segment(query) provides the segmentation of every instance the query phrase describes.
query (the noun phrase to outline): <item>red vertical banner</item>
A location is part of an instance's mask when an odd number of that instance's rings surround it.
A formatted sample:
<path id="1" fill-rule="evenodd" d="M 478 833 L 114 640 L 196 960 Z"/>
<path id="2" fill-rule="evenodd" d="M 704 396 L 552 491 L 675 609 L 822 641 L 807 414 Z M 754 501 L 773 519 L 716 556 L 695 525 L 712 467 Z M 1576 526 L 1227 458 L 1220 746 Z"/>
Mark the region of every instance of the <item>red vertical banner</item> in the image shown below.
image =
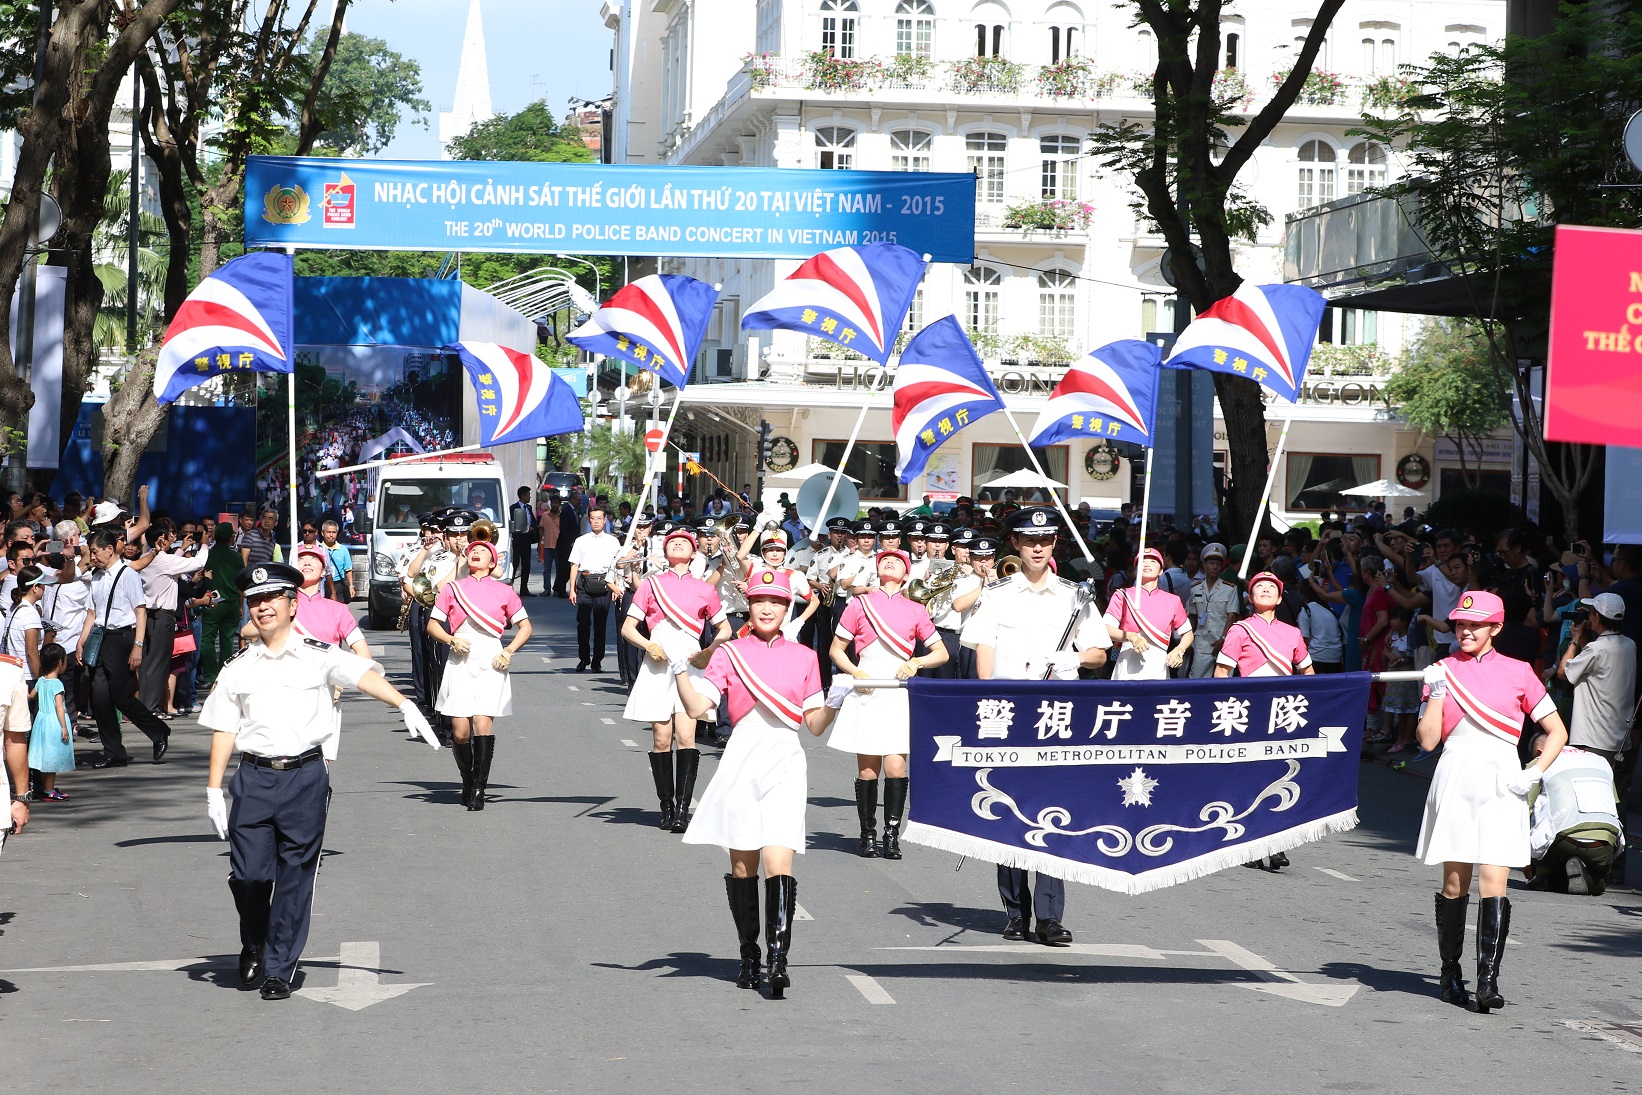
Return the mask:
<path id="1" fill-rule="evenodd" d="M 1556 231 L 1544 413 L 1544 433 L 1546 440 L 1634 447 L 1642 447 L 1642 231 L 1562 225 Z"/>

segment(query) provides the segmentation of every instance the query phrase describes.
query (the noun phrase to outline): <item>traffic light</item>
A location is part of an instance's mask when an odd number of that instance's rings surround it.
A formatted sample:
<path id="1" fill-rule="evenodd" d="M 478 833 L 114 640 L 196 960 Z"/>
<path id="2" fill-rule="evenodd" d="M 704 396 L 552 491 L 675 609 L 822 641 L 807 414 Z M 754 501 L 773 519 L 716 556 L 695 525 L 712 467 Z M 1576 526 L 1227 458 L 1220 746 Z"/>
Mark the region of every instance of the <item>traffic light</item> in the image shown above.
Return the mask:
<path id="1" fill-rule="evenodd" d="M 773 425 L 761 419 L 758 429 L 760 464 L 767 465 L 773 453 Z"/>

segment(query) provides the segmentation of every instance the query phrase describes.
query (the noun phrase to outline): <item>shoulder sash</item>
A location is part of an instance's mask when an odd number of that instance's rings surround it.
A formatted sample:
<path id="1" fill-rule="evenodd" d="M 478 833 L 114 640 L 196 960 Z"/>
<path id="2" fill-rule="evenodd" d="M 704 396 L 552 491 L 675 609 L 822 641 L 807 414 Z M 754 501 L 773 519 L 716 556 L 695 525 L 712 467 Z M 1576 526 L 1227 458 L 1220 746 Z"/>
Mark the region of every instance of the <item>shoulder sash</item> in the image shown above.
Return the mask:
<path id="1" fill-rule="evenodd" d="M 1118 591 L 1118 595 L 1123 601 L 1128 614 L 1138 630 L 1146 637 L 1149 643 L 1166 651 L 1170 643 L 1171 635 L 1147 617 L 1141 609 L 1141 602 L 1144 596 L 1143 592 L 1136 596 L 1136 587 L 1124 587 Z"/>
<path id="2" fill-rule="evenodd" d="M 477 606 L 464 588 L 468 580 L 461 580 L 452 584 L 453 597 L 466 616 L 468 621 L 481 631 L 499 639 L 506 629 L 507 620 L 498 620 L 494 614 Z"/>
<path id="3" fill-rule="evenodd" d="M 690 634 L 700 635 L 703 629 L 702 621 L 692 617 L 665 591 L 661 579 L 663 574 L 656 574 L 648 578 L 653 596 L 663 615 L 676 626 Z"/>
<path id="4" fill-rule="evenodd" d="M 886 621 L 881 610 L 875 601 L 881 590 L 873 590 L 859 600 L 864 615 L 878 637 L 894 653 L 903 660 L 913 658 L 914 646 L 913 641 L 892 628 Z"/>
<path id="5" fill-rule="evenodd" d="M 1278 675 L 1292 675 L 1294 668 L 1293 663 L 1288 655 L 1278 650 L 1269 638 L 1263 635 L 1247 621 L 1239 621 L 1233 626 L 1241 629 L 1248 639 L 1272 667 Z"/>
<path id="6" fill-rule="evenodd" d="M 744 656 L 731 643 L 722 647 L 738 677 L 756 701 L 790 729 L 797 730 L 801 727 L 804 713 L 799 703 L 788 698 L 768 683 L 753 670 Z"/>
<path id="7" fill-rule="evenodd" d="M 1475 690 L 1461 681 L 1451 665 L 1444 664 L 1444 673 L 1449 686 L 1449 695 L 1454 698 L 1463 713 L 1482 728 L 1514 743 L 1520 738 L 1523 720 L 1520 716 L 1513 718 L 1491 707 L 1480 699 Z"/>

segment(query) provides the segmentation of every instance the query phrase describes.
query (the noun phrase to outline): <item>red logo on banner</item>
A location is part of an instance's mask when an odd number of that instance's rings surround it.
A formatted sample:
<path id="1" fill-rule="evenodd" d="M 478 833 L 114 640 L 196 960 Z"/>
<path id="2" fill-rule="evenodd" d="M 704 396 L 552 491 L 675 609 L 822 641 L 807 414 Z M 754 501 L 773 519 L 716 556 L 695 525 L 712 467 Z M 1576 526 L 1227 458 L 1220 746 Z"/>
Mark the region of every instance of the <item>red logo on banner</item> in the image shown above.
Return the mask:
<path id="1" fill-rule="evenodd" d="M 324 183 L 322 206 L 323 215 L 322 224 L 327 228 L 354 228 L 356 211 L 356 188 L 354 182 L 344 173 L 338 183 Z"/>
<path id="2" fill-rule="evenodd" d="M 1642 231 L 1563 225 L 1556 228 L 1543 431 L 1547 440 L 1642 448 L 1642 358 Z"/>

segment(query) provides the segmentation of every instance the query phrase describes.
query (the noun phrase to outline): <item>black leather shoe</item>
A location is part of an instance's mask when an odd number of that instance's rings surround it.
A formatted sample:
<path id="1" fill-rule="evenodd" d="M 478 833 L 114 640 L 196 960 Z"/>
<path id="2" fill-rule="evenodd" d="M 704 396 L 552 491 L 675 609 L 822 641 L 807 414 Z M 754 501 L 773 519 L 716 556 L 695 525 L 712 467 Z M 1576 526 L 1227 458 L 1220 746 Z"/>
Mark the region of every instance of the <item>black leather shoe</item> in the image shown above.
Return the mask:
<path id="1" fill-rule="evenodd" d="M 153 763 L 159 763 L 169 750 L 169 733 L 153 744 Z"/>
<path id="2" fill-rule="evenodd" d="M 1036 935 L 1039 942 L 1043 944 L 1057 946 L 1070 944 L 1074 940 L 1071 932 L 1063 926 L 1058 919 L 1049 919 L 1040 919 L 1037 924 Z"/>
<path id="3" fill-rule="evenodd" d="M 270 976 L 264 980 L 260 992 L 261 998 L 265 1000 L 283 1000 L 291 997 L 291 986 L 286 980 Z"/>
<path id="4" fill-rule="evenodd" d="M 592 664 L 591 669 L 592 673 L 597 674 L 603 674 L 602 664 L 597 662 Z"/>
<path id="5" fill-rule="evenodd" d="M 582 673 L 587 670 L 588 664 L 586 661 L 579 661 L 576 666 L 575 671 L 577 673 Z"/>
<path id="6" fill-rule="evenodd" d="M 1026 928 L 1024 919 L 1020 917 L 1009 917 L 1001 937 L 1008 941 L 1023 941 L 1026 937 Z"/>
<path id="7" fill-rule="evenodd" d="M 240 985 L 247 988 L 254 986 L 266 976 L 262 948 L 247 947 L 242 950 L 239 961 L 238 973 Z"/>
<path id="8" fill-rule="evenodd" d="M 129 758 L 113 758 L 105 756 L 101 759 L 91 764 L 90 767 L 96 769 L 118 768 L 128 766 L 130 762 Z"/>
<path id="9" fill-rule="evenodd" d="M 1285 852 L 1276 852 L 1270 859 L 1272 871 L 1290 866 L 1290 862 Z"/>

